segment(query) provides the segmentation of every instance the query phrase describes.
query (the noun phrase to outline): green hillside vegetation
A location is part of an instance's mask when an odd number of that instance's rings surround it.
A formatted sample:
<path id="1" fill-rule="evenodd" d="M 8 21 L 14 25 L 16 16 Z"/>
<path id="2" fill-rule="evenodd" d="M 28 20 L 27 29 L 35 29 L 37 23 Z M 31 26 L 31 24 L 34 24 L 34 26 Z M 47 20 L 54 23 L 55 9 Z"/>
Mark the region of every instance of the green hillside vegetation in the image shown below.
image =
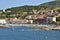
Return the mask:
<path id="1" fill-rule="evenodd" d="M 58 7 L 60 7 L 60 1 L 53 1 L 45 3 L 44 3 L 38 6 L 47 6 L 47 7 L 52 9 Z"/>
<path id="2" fill-rule="evenodd" d="M 4 12 L 1 14 L 0 12 L 1 17 L 0 15 L 0 18 L 8 18 L 15 17 L 19 17 L 23 18 L 28 15 L 34 14 L 33 11 L 34 10 L 39 10 L 45 8 L 43 9 L 50 8 L 48 9 L 53 9 L 57 7 L 60 7 L 60 1 L 53 1 L 45 3 L 35 6 L 30 6 L 28 5 L 17 7 L 10 8 L 6 9 L 6 11 L 9 10 L 12 12 Z M 27 12 L 27 14 L 24 14 L 24 12 Z M 4 14 L 6 16 L 1 16 Z M 15 16 L 10 16 L 12 15 L 17 15 Z M 33 13 L 28 13 L 31 12 Z M 0 11 L 2 11 L 1 9 Z"/>
<path id="3" fill-rule="evenodd" d="M 16 7 L 9 9 L 6 10 L 11 10 L 13 12 L 9 13 L 9 15 L 14 14 L 18 15 L 15 17 L 22 17 L 22 18 L 26 16 L 27 15 L 22 14 L 25 12 L 30 12 L 34 9 L 37 9 L 37 6 L 22 6 L 20 7 Z"/>

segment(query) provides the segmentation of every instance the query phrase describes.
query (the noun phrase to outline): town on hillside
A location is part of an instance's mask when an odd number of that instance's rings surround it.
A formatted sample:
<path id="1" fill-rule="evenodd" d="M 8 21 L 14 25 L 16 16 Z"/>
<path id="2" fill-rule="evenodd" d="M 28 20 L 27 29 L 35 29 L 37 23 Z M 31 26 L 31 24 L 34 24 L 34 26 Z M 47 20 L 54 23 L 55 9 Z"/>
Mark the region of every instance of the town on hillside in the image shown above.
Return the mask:
<path id="1" fill-rule="evenodd" d="M 12 15 L 9 15 L 10 16 L 13 16 L 9 18 L 6 18 L 6 16 L 9 16 L 4 14 L 4 13 L 8 12 L 9 13 L 12 12 L 10 10 L 3 10 L 3 11 L 0 11 L 0 16 L 1 18 L 0 18 L 0 25 L 2 23 L 3 24 L 3 23 L 9 23 L 9 24 L 56 24 L 56 25 L 59 25 L 60 24 L 60 12 L 59 13 L 60 9 L 59 8 L 53 9 L 53 10 L 51 9 L 32 10 L 33 12 L 23 12 L 24 14 L 22 16 L 24 16 L 24 18 L 21 17 L 15 17 L 20 14 L 12 14 Z M 31 13 L 31 14 L 28 14 L 28 13 Z M 24 16 L 25 14 L 26 16 Z M 28 14 L 28 15 L 27 14 Z"/>

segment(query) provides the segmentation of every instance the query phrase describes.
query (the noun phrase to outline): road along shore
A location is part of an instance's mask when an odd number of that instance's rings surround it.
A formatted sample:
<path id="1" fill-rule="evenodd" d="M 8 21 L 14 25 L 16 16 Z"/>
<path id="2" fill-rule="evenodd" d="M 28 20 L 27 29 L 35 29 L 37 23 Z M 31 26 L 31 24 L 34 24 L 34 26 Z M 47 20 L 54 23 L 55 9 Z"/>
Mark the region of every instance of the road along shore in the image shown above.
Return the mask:
<path id="1" fill-rule="evenodd" d="M 13 27 L 14 25 L 14 27 L 18 26 L 23 27 L 27 27 L 36 28 L 44 30 L 49 30 L 56 29 L 57 26 L 55 25 L 51 25 L 39 24 L 8 24 L 8 25 Z M 57 29 L 58 29 L 58 28 L 57 27 Z"/>
<path id="2" fill-rule="evenodd" d="M 6 24 L 4 25 L 0 25 L 0 28 L 5 28 L 6 27 L 7 28 L 12 26 L 13 27 L 18 27 L 16 26 L 23 27 L 27 27 L 40 29 L 45 30 L 60 30 L 60 26 L 54 25 L 52 25 L 48 24 L 50 25 L 42 24 Z"/>

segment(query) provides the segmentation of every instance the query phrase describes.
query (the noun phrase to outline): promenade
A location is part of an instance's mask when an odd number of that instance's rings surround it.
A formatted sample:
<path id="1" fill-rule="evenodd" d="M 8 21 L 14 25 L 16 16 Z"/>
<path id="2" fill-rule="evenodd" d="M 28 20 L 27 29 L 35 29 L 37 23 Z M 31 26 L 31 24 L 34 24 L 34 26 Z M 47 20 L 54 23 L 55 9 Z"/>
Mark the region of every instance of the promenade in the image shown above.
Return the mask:
<path id="1" fill-rule="evenodd" d="M 19 26 L 20 27 L 28 27 L 40 29 L 45 30 L 49 30 L 56 29 L 57 28 L 58 30 L 58 27 L 55 25 L 51 25 L 39 24 L 7 24 L 10 26 L 15 27 Z M 60 29 L 60 26 L 59 28 Z"/>

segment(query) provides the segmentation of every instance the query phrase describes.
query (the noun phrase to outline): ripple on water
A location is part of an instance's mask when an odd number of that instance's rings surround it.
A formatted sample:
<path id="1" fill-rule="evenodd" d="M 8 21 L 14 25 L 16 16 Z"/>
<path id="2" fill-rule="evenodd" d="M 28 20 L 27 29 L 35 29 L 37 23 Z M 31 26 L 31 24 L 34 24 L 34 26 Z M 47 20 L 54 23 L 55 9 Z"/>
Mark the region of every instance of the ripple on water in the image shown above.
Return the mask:
<path id="1" fill-rule="evenodd" d="M 0 28 L 0 39 L 3 40 L 9 40 L 7 39 L 12 40 L 60 40 L 60 36 L 58 35 L 60 35 L 60 31 L 48 30 L 48 31 L 37 29 L 33 28 L 21 27 L 14 27 L 14 30 L 12 32 L 12 28 Z"/>

